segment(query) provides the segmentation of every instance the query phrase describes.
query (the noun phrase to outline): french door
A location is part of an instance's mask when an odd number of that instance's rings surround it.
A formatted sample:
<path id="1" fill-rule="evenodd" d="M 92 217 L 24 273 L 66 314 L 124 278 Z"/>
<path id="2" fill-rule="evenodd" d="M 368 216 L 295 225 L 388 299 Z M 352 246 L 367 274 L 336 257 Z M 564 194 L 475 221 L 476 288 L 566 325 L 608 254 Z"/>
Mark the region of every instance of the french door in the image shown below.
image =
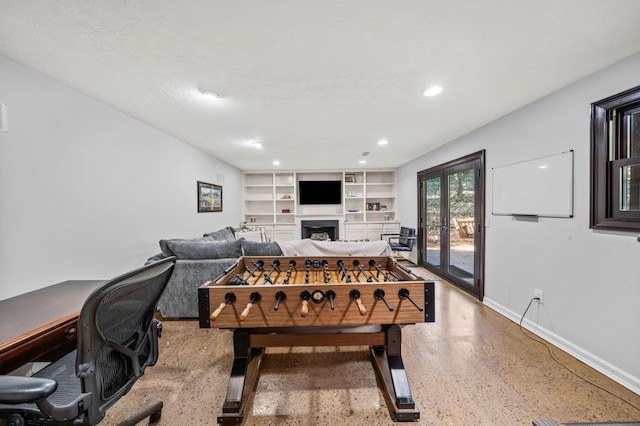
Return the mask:
<path id="1" fill-rule="evenodd" d="M 418 173 L 419 203 L 418 258 L 419 264 L 482 300 L 484 284 L 484 217 L 485 191 L 484 150 L 474 154 L 440 165 Z"/>

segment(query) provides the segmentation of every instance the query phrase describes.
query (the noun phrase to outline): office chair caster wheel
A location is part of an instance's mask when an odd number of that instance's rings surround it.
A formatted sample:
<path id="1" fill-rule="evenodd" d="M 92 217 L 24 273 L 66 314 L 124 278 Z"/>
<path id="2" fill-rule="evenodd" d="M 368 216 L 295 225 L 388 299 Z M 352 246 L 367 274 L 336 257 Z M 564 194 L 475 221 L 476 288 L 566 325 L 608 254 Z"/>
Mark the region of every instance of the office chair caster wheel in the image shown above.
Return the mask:
<path id="1" fill-rule="evenodd" d="M 161 414 L 162 414 L 161 410 L 152 414 L 149 418 L 149 422 L 150 424 L 158 422 L 161 418 Z"/>
<path id="2" fill-rule="evenodd" d="M 10 426 L 24 426 L 25 424 L 24 419 L 21 415 L 17 414 L 13 414 L 7 418 L 7 425 Z"/>

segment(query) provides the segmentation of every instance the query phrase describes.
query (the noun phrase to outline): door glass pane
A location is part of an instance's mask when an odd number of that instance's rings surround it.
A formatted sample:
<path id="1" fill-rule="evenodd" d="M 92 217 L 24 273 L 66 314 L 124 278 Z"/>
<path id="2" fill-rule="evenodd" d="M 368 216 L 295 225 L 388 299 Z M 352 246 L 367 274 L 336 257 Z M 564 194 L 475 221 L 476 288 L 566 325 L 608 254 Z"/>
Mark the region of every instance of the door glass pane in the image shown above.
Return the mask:
<path id="1" fill-rule="evenodd" d="M 621 168 L 620 198 L 621 202 L 620 210 L 625 211 L 640 211 L 640 165 L 629 165 Z"/>
<path id="2" fill-rule="evenodd" d="M 450 273 L 469 283 L 473 284 L 474 275 L 475 253 L 475 222 L 474 218 L 475 210 L 475 169 L 469 169 L 458 172 L 449 175 L 448 187 L 449 207 L 449 264 L 448 268 Z"/>
<path id="3" fill-rule="evenodd" d="M 426 200 L 425 215 L 426 263 L 439 267 L 441 262 L 441 252 L 440 248 L 441 228 L 441 177 L 426 180 L 425 184 L 426 192 L 424 199 Z"/>

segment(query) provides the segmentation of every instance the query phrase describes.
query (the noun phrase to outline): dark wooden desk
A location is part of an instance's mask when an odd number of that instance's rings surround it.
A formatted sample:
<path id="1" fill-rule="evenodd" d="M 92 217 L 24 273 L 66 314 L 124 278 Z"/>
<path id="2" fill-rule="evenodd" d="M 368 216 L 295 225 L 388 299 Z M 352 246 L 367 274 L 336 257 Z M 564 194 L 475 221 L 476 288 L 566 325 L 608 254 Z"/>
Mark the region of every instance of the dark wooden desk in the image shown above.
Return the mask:
<path id="1" fill-rule="evenodd" d="M 48 360 L 48 356 L 73 349 L 76 344 L 78 316 L 83 304 L 90 293 L 107 280 L 73 280 L 63 282 L 24 294 L 0 301 L 0 374 L 5 374 L 10 372 L 30 361 Z"/>

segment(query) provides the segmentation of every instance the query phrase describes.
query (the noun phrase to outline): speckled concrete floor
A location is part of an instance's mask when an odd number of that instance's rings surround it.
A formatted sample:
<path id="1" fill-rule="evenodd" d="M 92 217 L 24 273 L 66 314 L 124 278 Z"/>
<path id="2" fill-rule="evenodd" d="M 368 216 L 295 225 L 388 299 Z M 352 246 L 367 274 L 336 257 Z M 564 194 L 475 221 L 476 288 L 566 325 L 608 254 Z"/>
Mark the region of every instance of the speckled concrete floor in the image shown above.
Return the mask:
<path id="1" fill-rule="evenodd" d="M 535 418 L 550 418 L 559 421 L 639 421 L 640 411 L 579 379 L 551 359 L 545 347 L 525 337 L 515 324 L 423 269 L 416 268 L 417 274 L 436 280 L 436 322 L 403 327 L 403 356 L 413 396 L 421 413 L 420 425 L 530 425 Z M 258 384 L 244 425 L 392 425 L 384 398 L 378 389 L 367 347 L 307 347 L 303 348 L 270 348 L 265 355 Z M 132 391 L 111 408 L 103 424 L 114 425 L 148 402 L 161 399 L 165 403 L 160 426 L 215 425 L 224 400 L 232 359 L 231 331 L 199 329 L 196 321 L 165 321 L 158 364 L 136 383 Z M 582 374 L 640 406 L 640 397 L 555 348 L 556 356 Z"/>

